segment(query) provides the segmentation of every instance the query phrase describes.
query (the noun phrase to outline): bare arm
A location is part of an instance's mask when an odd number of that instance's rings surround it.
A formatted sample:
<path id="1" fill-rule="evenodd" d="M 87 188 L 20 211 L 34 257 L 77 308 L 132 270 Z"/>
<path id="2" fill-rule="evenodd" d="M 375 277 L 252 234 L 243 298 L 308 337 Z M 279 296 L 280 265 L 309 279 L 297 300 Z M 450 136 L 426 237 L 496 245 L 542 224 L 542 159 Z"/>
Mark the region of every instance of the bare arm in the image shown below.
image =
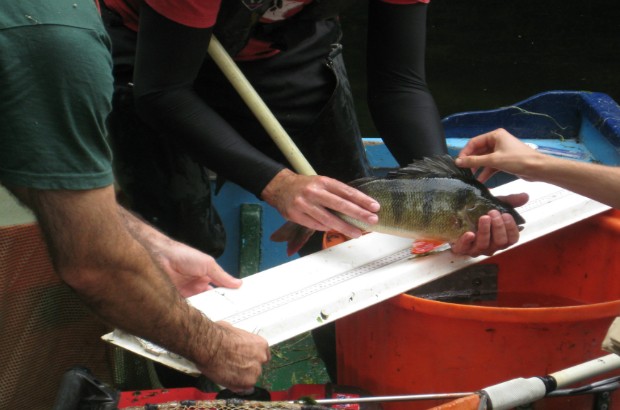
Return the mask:
<path id="1" fill-rule="evenodd" d="M 87 191 L 46 191 L 20 190 L 18 197 L 34 209 L 46 238 L 55 267 L 63 280 L 76 291 L 84 303 L 110 324 L 158 344 L 195 362 L 201 371 L 217 383 L 236 390 L 244 390 L 253 386 L 261 372 L 261 365 L 270 358 L 266 340 L 225 324 L 214 323 L 189 305 L 158 266 L 143 245 L 132 236 L 125 226 L 126 213 L 119 211 L 112 187 Z"/>
<path id="2" fill-rule="evenodd" d="M 547 162 L 540 165 L 540 169 L 535 171 L 528 179 L 546 182 L 557 185 L 615 208 L 620 209 L 620 168 L 590 163 L 584 163 L 556 158 L 552 157 L 548 157 Z"/>
<path id="3" fill-rule="evenodd" d="M 620 168 L 562 159 L 542 154 L 529 147 L 503 129 L 499 129 L 489 133 L 478 136 L 470 140 L 460 153 L 456 165 L 475 169 L 485 167 L 479 177 L 485 181 L 498 171 L 508 172 L 530 181 L 540 181 L 556 185 L 606 204 L 615 208 L 620 208 Z"/>

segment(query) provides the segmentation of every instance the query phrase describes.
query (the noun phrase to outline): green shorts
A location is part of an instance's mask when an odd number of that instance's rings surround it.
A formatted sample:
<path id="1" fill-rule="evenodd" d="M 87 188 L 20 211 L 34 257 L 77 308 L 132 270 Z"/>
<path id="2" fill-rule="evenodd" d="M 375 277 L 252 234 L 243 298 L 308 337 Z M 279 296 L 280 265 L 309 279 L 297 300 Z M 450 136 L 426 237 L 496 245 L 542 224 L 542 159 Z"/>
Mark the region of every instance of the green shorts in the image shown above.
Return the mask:
<path id="1" fill-rule="evenodd" d="M 0 113 L 0 180 L 3 184 L 40 189 L 92 189 L 110 185 L 113 181 L 110 149 L 107 142 L 106 120 L 111 108 L 113 81 L 109 40 L 92 0 L 54 0 L 50 2 L 27 0 L 6 0 L 9 4 L 0 11 Z"/>

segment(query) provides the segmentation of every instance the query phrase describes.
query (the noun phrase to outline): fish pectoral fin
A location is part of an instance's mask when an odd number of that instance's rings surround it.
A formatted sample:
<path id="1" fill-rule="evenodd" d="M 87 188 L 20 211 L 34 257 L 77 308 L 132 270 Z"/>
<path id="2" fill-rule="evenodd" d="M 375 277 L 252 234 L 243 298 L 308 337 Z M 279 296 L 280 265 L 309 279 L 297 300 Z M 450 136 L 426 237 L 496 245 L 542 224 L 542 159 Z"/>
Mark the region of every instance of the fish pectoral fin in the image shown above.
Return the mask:
<path id="1" fill-rule="evenodd" d="M 331 230 L 325 232 L 323 236 L 322 249 L 326 249 L 331 247 L 345 242 L 350 240 L 351 238 L 337 231 Z M 365 231 L 361 234 L 364 235 L 370 233 L 369 231 Z"/>
<path id="2" fill-rule="evenodd" d="M 298 252 L 309 239 L 315 231 L 290 221 L 287 222 L 270 235 L 270 239 L 275 242 L 287 242 L 287 255 L 290 256 Z"/>
<path id="3" fill-rule="evenodd" d="M 430 252 L 437 248 L 446 242 L 428 239 L 423 239 L 421 240 L 417 240 L 413 242 L 411 252 L 413 254 L 422 254 Z"/>
<path id="4" fill-rule="evenodd" d="M 351 239 L 351 238 L 339 232 L 331 230 L 324 233 L 323 238 L 322 245 L 322 249 L 326 249 L 331 247 L 345 242 Z"/>

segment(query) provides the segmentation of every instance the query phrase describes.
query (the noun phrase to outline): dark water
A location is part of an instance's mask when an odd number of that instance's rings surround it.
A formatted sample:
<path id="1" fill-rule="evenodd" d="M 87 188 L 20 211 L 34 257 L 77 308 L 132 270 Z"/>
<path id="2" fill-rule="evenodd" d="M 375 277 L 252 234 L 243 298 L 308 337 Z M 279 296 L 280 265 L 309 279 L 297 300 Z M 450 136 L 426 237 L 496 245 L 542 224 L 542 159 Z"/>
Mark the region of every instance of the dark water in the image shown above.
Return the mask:
<path id="1" fill-rule="evenodd" d="M 481 301 L 474 303 L 476 306 L 507 308 L 555 308 L 573 306 L 581 306 L 586 304 L 580 301 L 557 295 L 540 294 L 536 293 L 510 292 L 498 292 L 496 300 L 486 301 Z"/>
<path id="2" fill-rule="evenodd" d="M 513 104 L 540 92 L 552 90 L 579 90 L 603 92 L 620 102 L 620 4 L 612 1 L 596 0 L 529 0 L 513 1 L 491 0 L 432 0 L 429 7 L 427 53 L 427 78 L 442 116 L 465 111 L 490 109 Z M 366 4 L 362 1 L 343 15 L 345 56 L 353 85 L 364 135 L 368 136 L 376 134 L 366 109 L 364 78 Z"/>

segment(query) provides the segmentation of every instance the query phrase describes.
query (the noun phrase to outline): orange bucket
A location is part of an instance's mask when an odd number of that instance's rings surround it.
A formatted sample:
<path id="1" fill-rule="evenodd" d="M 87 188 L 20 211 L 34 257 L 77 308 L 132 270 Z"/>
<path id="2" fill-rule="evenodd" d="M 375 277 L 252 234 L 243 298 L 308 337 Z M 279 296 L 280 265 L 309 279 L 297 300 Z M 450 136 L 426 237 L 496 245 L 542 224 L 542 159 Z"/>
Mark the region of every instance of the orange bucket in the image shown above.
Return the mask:
<path id="1" fill-rule="evenodd" d="M 542 376 L 607 354 L 600 346 L 610 324 L 620 313 L 620 211 L 610 211 L 565 228 L 486 260 L 483 264 L 495 264 L 498 270 L 498 298 L 493 304 L 469 305 L 433 301 L 404 294 L 337 321 L 338 383 L 357 386 L 377 395 L 392 395 L 467 392 L 474 391 L 518 377 Z M 534 404 L 533 409 L 592 409 L 593 395 L 544 399 Z M 383 403 L 384 410 L 427 409 L 443 403 L 439 401 L 410 402 Z M 620 409 L 620 392 L 610 395 L 617 400 L 609 409 Z"/>

